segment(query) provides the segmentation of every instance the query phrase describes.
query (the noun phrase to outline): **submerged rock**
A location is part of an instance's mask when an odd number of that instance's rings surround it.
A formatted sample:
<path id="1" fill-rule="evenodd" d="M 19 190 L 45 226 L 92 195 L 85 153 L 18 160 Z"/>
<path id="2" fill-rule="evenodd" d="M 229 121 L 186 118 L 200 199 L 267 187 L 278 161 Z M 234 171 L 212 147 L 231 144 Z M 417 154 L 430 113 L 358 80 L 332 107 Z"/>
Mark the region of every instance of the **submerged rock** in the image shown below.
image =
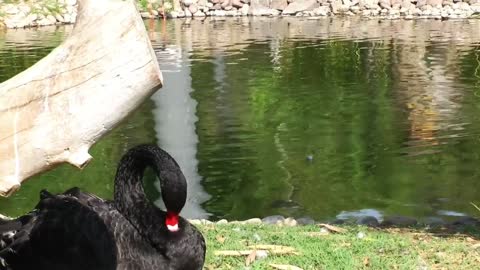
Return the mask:
<path id="1" fill-rule="evenodd" d="M 438 217 L 427 217 L 423 219 L 422 223 L 427 226 L 432 227 L 439 227 L 443 226 L 447 224 L 442 218 Z"/>
<path id="2" fill-rule="evenodd" d="M 269 216 L 262 219 L 262 222 L 265 224 L 271 224 L 275 225 L 281 223 L 283 223 L 285 219 L 283 216 L 279 215 L 272 215 L 274 216 Z"/>
<path id="3" fill-rule="evenodd" d="M 418 223 L 416 219 L 410 217 L 400 216 L 392 216 L 385 218 L 385 219 L 382 223 L 383 226 L 413 226 L 418 224 L 416 223 Z"/>
<path id="4" fill-rule="evenodd" d="M 360 225 L 364 225 L 372 227 L 376 227 L 379 226 L 379 222 L 376 217 L 370 216 L 364 216 L 359 218 L 356 223 Z"/>
<path id="5" fill-rule="evenodd" d="M 315 224 L 315 220 L 309 217 L 301 217 L 296 220 L 299 226 L 300 225 L 311 225 Z"/>
<path id="6" fill-rule="evenodd" d="M 464 216 L 466 217 L 461 217 L 451 222 L 450 225 L 457 226 L 480 226 L 480 220 L 477 219 L 472 217 Z"/>

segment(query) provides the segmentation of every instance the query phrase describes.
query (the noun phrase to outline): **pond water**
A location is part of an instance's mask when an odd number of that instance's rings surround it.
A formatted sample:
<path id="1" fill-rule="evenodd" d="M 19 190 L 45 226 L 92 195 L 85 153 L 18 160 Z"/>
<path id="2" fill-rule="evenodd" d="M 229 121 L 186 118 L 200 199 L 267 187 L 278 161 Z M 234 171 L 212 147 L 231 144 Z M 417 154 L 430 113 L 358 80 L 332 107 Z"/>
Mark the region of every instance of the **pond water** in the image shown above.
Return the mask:
<path id="1" fill-rule="evenodd" d="M 228 19 L 145 21 L 164 75 L 165 86 L 119 126 L 90 149 L 94 159 L 83 172 L 65 164 L 24 184 L 19 192 L 7 199 L 0 199 L 0 213 L 18 215 L 31 209 L 37 202 L 40 189 L 60 192 L 74 185 L 111 199 L 116 162 L 127 148 L 140 143 L 153 142 L 162 146 L 177 159 L 189 181 L 189 199 L 184 216 L 241 219 L 278 214 L 297 217 L 309 216 L 318 220 L 367 214 L 381 216 L 395 214 L 417 217 L 477 215 L 470 202 L 480 202 L 480 20 L 444 21 L 389 21 L 331 18 L 316 20 L 293 18 L 274 19 L 260 18 L 232 18 Z M 30 66 L 47 54 L 67 36 L 71 26 L 9 31 L 0 33 L 0 81 L 4 81 Z M 145 187 L 151 199 L 159 200 L 158 183 L 150 172 Z"/>

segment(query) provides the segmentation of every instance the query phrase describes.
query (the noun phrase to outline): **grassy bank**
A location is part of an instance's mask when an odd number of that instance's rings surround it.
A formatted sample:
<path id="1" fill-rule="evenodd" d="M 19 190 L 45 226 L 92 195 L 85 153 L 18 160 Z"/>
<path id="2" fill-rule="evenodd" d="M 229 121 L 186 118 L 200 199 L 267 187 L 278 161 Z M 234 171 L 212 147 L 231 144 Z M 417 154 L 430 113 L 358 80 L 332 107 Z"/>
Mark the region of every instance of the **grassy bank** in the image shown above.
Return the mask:
<path id="1" fill-rule="evenodd" d="M 227 224 L 225 225 L 203 225 L 199 227 L 206 238 L 208 248 L 205 269 L 283 269 L 271 267 L 272 264 L 297 266 L 302 269 L 480 269 L 480 238 L 478 233 L 474 231 L 467 233 L 456 233 L 444 231 L 430 232 L 412 229 L 380 229 L 352 226 L 341 227 L 341 232 L 330 231 L 318 226 L 281 227 L 269 225 L 247 225 Z M 252 258 L 261 256 L 266 253 L 258 250 L 254 257 L 252 245 L 266 245 L 284 245 L 283 249 L 275 246 L 276 251 L 291 253 L 274 255 L 268 254 L 267 258 Z M 217 253 L 221 251 L 248 251 L 249 256 L 226 256 Z"/>

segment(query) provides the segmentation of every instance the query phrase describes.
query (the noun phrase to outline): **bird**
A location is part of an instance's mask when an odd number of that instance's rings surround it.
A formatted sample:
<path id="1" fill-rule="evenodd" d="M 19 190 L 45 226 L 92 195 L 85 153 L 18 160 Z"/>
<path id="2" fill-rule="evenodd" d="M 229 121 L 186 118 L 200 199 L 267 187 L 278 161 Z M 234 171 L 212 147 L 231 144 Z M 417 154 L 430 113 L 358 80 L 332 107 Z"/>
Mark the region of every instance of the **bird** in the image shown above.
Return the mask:
<path id="1" fill-rule="evenodd" d="M 42 269 L 55 270 L 78 270 L 82 269 L 109 270 L 151 269 L 162 270 L 198 270 L 203 268 L 206 250 L 205 240 L 199 230 L 179 215 L 186 202 L 187 194 L 187 182 L 177 162 L 165 151 L 156 145 L 143 144 L 129 149 L 120 160 L 114 182 L 114 200 L 105 200 L 95 195 L 81 191 L 77 186 L 62 193 L 54 195 L 43 189 L 40 193 L 40 200 L 34 209 L 27 214 L 11 220 L 0 219 L 0 270 Z M 161 194 L 166 211 L 157 208 L 146 196 L 142 182 L 144 170 L 148 167 L 153 168 L 160 180 Z"/>

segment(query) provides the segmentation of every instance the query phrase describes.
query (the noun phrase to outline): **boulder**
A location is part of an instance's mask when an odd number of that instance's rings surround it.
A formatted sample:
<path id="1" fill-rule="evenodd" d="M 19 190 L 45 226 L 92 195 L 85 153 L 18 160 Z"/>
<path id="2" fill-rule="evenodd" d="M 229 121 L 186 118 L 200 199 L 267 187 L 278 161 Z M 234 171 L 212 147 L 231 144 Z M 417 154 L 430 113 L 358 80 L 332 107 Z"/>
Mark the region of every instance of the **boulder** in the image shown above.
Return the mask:
<path id="1" fill-rule="evenodd" d="M 417 0 L 417 2 L 416 7 L 419 8 L 423 7 L 423 6 L 427 5 L 427 0 Z"/>
<path id="2" fill-rule="evenodd" d="M 262 219 L 262 222 L 265 224 L 271 224 L 275 225 L 276 224 L 283 223 L 285 219 L 283 216 L 277 215 L 273 215 L 275 216 L 269 216 Z"/>
<path id="3" fill-rule="evenodd" d="M 392 0 L 380 0 L 379 2 L 379 6 L 384 9 L 391 9 L 392 4 L 391 1 Z"/>
<path id="4" fill-rule="evenodd" d="M 360 218 L 359 218 L 356 223 L 360 225 L 370 226 L 371 227 L 375 227 L 379 226 L 379 222 L 378 222 L 377 218 L 376 218 L 372 216 L 365 216 Z"/>
<path id="5" fill-rule="evenodd" d="M 358 6 L 363 7 L 366 9 L 376 10 L 378 7 L 379 0 L 359 0 Z"/>
<path id="6" fill-rule="evenodd" d="M 193 13 L 193 16 L 196 17 L 205 17 L 206 15 L 206 14 L 199 10 L 197 12 Z"/>
<path id="7" fill-rule="evenodd" d="M 189 6 L 188 9 L 192 14 L 195 14 L 198 10 L 198 8 L 196 4 L 193 4 Z"/>
<path id="8" fill-rule="evenodd" d="M 407 226 L 413 226 L 417 224 L 417 220 L 413 218 L 409 217 L 401 216 L 392 216 L 385 218 L 385 219 L 382 223 L 383 226 L 398 226 L 402 227 Z"/>
<path id="9" fill-rule="evenodd" d="M 191 5 L 196 3 L 198 1 L 194 0 L 182 0 L 182 4 L 183 2 L 184 6 L 189 7 Z"/>
<path id="10" fill-rule="evenodd" d="M 415 5 L 410 2 L 412 1 L 408 0 L 403 0 L 401 3 L 401 8 L 404 8 L 410 10 L 412 6 L 415 7 Z"/>
<path id="11" fill-rule="evenodd" d="M 222 17 L 226 16 L 226 12 L 223 10 L 215 10 L 214 12 L 214 16 Z"/>
<path id="12" fill-rule="evenodd" d="M 341 13 L 342 6 L 341 2 L 337 1 L 333 1 L 332 3 L 331 1 L 331 10 L 333 14 L 337 14 Z"/>
<path id="13" fill-rule="evenodd" d="M 270 3 L 270 8 L 282 11 L 288 6 L 288 4 L 287 0 L 272 0 L 271 5 Z"/>
<path id="14" fill-rule="evenodd" d="M 249 9 L 249 13 L 247 14 L 254 16 L 275 16 L 279 14 L 279 10 L 269 8 L 268 5 L 268 1 L 262 0 L 251 0 L 251 3 Z M 266 3 L 267 5 L 263 5 Z"/>
<path id="15" fill-rule="evenodd" d="M 331 11 L 329 7 L 327 6 L 321 6 L 313 10 L 314 15 L 317 16 L 327 16 Z"/>
<path id="16" fill-rule="evenodd" d="M 315 220 L 311 219 L 313 218 L 307 217 L 301 217 L 296 220 L 298 225 L 311 225 L 315 224 Z"/>
<path id="17" fill-rule="evenodd" d="M 423 221 L 422 223 L 427 226 L 432 227 L 438 227 L 445 226 L 447 224 L 442 218 L 438 217 L 426 217 Z"/>
<path id="18" fill-rule="evenodd" d="M 464 2 L 460 2 L 462 3 L 458 3 L 459 7 L 459 9 L 466 11 L 470 10 L 471 9 L 469 4 Z"/>
<path id="19" fill-rule="evenodd" d="M 2 8 L 3 12 L 4 13 L 8 15 L 14 15 L 18 13 L 19 13 L 19 9 L 17 5 L 12 4 L 8 4 L 6 5 Z"/>
<path id="20" fill-rule="evenodd" d="M 465 217 L 461 217 L 451 222 L 450 225 L 454 226 L 467 227 L 478 227 L 480 226 L 480 222 L 478 219 L 466 216 Z"/>
<path id="21" fill-rule="evenodd" d="M 244 4 L 239 10 L 241 15 L 243 16 L 247 16 L 249 13 L 249 8 L 250 8 L 248 4 Z"/>
<path id="22" fill-rule="evenodd" d="M 426 0 L 426 2 L 427 4 L 432 6 L 433 7 L 437 7 L 442 5 L 442 1 L 444 0 Z"/>
<path id="23" fill-rule="evenodd" d="M 316 0 L 298 0 L 292 3 L 291 3 L 283 10 L 282 14 L 285 15 L 291 15 L 304 11 L 312 10 L 318 7 L 319 7 L 319 5 Z"/>
<path id="24" fill-rule="evenodd" d="M 232 0 L 231 2 L 232 6 L 236 8 L 240 8 L 243 7 L 244 3 L 243 3 L 239 0 Z"/>
<path id="25" fill-rule="evenodd" d="M 224 8 L 230 6 L 231 6 L 231 0 L 224 0 L 221 2 L 221 6 Z"/>

